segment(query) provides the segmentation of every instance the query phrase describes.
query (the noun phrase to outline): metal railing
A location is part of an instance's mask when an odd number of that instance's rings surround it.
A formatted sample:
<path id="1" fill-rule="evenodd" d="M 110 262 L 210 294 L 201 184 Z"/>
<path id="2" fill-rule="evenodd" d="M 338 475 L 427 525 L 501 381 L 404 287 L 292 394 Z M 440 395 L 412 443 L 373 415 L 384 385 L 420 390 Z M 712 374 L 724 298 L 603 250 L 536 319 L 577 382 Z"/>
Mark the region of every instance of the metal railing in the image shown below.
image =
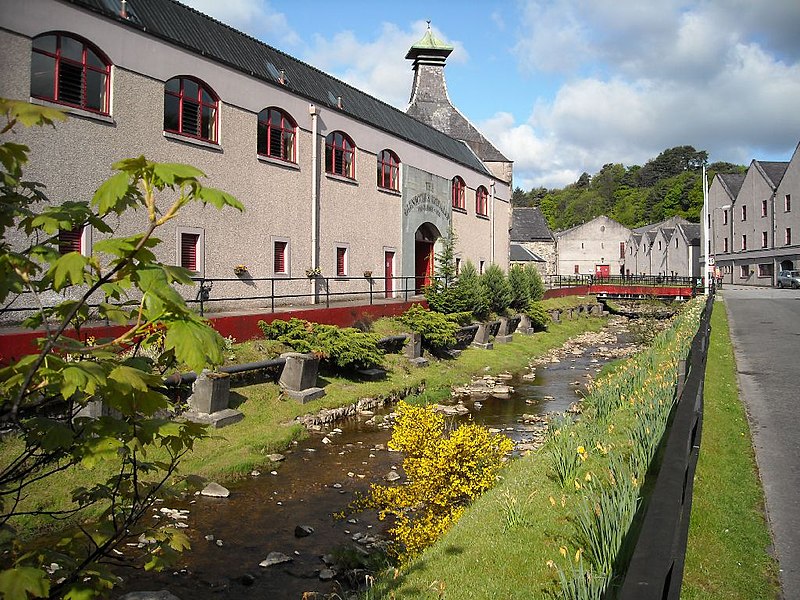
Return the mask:
<path id="1" fill-rule="evenodd" d="M 382 277 L 335 277 L 313 276 L 315 277 L 205 278 L 192 278 L 198 284 L 196 297 L 185 300 L 190 304 L 198 304 L 200 315 L 204 315 L 207 305 L 212 303 L 254 301 L 262 301 L 269 306 L 270 312 L 275 312 L 276 306 L 289 305 L 294 300 L 313 300 L 313 304 L 323 304 L 329 309 L 332 300 L 366 298 L 371 306 L 378 299 L 402 299 L 407 301 L 411 297 L 420 294 L 423 287 L 436 279 L 440 279 L 446 288 L 448 282 L 442 278 L 431 276 L 423 278 L 414 276 Z M 233 290 L 241 284 L 256 288 L 263 283 L 265 293 L 237 294 L 215 293 L 220 287 L 222 283 L 226 289 Z M 300 291 L 303 285 L 308 286 L 309 291 Z"/>
<path id="2" fill-rule="evenodd" d="M 611 285 L 657 287 L 659 286 L 690 287 L 698 283 L 696 279 L 691 277 L 658 275 L 632 275 L 628 276 L 618 275 L 603 276 L 589 275 L 548 275 L 544 281 L 549 288 L 557 288 L 587 286 L 603 284 Z"/>

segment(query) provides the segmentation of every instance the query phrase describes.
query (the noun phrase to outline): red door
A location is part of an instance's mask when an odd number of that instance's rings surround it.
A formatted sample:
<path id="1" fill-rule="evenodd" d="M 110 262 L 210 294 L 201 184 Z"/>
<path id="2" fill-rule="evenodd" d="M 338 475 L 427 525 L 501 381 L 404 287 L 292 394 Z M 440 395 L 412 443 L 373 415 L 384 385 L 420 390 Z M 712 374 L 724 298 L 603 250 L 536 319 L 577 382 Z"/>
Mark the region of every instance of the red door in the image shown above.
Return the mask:
<path id="1" fill-rule="evenodd" d="M 415 246 L 415 274 L 416 278 L 415 291 L 418 294 L 422 292 L 422 288 L 430 284 L 430 278 L 432 274 L 433 260 L 433 251 L 434 245 L 432 242 L 420 241 L 416 241 Z"/>
<path id="2" fill-rule="evenodd" d="M 385 251 L 385 297 L 388 298 L 392 297 L 393 293 L 393 279 L 394 275 L 393 271 L 394 263 L 394 252 Z"/>
<path id="3" fill-rule="evenodd" d="M 602 265 L 595 265 L 595 276 L 599 278 L 610 278 L 610 265 L 606 264 Z"/>

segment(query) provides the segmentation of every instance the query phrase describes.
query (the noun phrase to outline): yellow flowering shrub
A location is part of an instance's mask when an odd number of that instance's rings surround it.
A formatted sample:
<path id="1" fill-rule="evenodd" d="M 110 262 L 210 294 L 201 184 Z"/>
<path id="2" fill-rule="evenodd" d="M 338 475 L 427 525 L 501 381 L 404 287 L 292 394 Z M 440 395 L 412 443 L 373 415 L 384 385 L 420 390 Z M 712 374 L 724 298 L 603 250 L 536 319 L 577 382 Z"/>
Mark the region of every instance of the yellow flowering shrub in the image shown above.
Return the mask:
<path id="1" fill-rule="evenodd" d="M 443 416 L 430 407 L 416 407 L 401 401 L 397 410 L 398 415 L 389 446 L 405 454 L 402 466 L 408 481 L 399 486 L 372 485 L 365 504 L 378 509 L 380 519 L 393 518 L 394 523 L 390 530 L 393 540 L 392 553 L 404 563 L 430 545 L 457 521 L 470 501 L 494 485 L 504 457 L 514 446 L 506 436 L 490 433 L 486 428 L 473 424 L 464 424 L 447 434 Z"/>

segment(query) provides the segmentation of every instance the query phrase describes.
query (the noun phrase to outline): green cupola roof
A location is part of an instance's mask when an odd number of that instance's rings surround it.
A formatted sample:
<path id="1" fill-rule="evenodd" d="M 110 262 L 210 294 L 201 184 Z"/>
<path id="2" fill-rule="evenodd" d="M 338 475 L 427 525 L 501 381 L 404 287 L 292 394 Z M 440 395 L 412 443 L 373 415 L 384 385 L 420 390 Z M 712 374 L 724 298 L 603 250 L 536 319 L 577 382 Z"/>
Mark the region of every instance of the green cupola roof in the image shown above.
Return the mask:
<path id="1" fill-rule="evenodd" d="M 431 57 L 430 58 L 436 57 L 443 61 L 454 50 L 453 46 L 448 45 L 436 38 L 431 29 L 430 21 L 429 20 L 427 30 L 422 38 L 410 48 L 405 58 L 412 60 L 416 60 L 419 58 Z"/>

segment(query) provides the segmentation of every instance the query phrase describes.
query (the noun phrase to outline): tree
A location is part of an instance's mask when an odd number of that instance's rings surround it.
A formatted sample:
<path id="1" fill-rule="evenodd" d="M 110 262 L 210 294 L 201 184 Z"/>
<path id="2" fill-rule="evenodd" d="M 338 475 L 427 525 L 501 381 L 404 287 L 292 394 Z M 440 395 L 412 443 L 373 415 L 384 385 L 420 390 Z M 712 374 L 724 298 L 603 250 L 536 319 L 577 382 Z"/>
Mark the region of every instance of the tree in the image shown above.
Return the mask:
<path id="1" fill-rule="evenodd" d="M 44 327 L 39 352 L 0 369 L 0 426 L 11 433 L 4 441 L 4 461 L 0 466 L 0 525 L 11 530 L 21 517 L 35 515 L 45 520 L 72 517 L 77 527 L 54 546 L 28 551 L 10 535 L 0 541 L 4 559 L 0 580 L 0 594 L 6 598 L 53 597 L 90 598 L 115 583 L 105 563 L 114 558 L 112 553 L 137 527 L 196 440 L 206 436 L 205 427 L 164 417 L 176 408 L 165 393 L 162 375 L 172 364 L 183 363 L 199 372 L 205 365 L 222 363 L 221 338 L 205 321 L 189 309 L 173 284 L 193 285 L 189 271 L 159 262 L 154 255 L 156 230 L 173 219 L 186 204 L 197 202 L 242 210 L 242 205 L 227 193 L 201 185 L 202 172 L 188 165 L 150 162 L 143 157 L 123 160 L 112 166 L 117 173 L 99 187 L 91 202 L 50 203 L 39 184 L 22 179 L 30 148 L 8 140 L 0 146 L 2 169 L 0 194 L 0 304 L 6 307 L 24 294 L 39 307 L 23 324 L 28 328 Z M 25 499 L 31 491 L 79 465 L 93 470 L 94 482 L 74 490 L 72 504 L 64 507 L 43 506 Z M 147 529 L 146 568 L 160 569 L 189 543 L 183 532 L 165 525 Z M 19 126 L 52 126 L 64 116 L 59 112 L 19 102 L 0 100 L 0 109 L 8 121 L 2 135 Z M 94 243 L 91 257 L 59 249 L 58 232 L 85 226 L 109 236 Z M 114 339 L 80 340 L 80 325 L 92 317 L 124 326 L 124 332 Z M 137 209 L 145 221 L 141 233 L 116 238 L 106 220 Z M 93 420 L 79 415 L 80 411 L 95 401 L 104 404 L 110 414 Z M 46 308 L 43 297 L 57 294 L 70 298 Z M 60 567 L 50 576 L 42 566 L 53 563 Z M 102 298 L 94 309 L 90 305 L 98 296 Z"/>
<path id="2" fill-rule="evenodd" d="M 480 278 L 480 284 L 483 289 L 490 310 L 498 315 L 502 315 L 510 305 L 512 300 L 512 291 L 508 281 L 502 269 L 497 264 L 490 264 Z"/>
<path id="3" fill-rule="evenodd" d="M 468 302 L 463 296 L 463 290 L 458 284 L 455 257 L 455 249 L 457 242 L 457 235 L 451 226 L 447 236 L 442 238 L 442 251 L 435 255 L 435 277 L 429 286 L 425 288 L 424 293 L 430 308 L 435 311 L 446 314 L 469 311 Z"/>
<path id="4" fill-rule="evenodd" d="M 520 265 L 512 265 L 509 270 L 508 275 L 508 281 L 511 291 L 511 300 L 510 307 L 518 311 L 524 311 L 528 306 L 531 301 L 531 289 L 528 277 Z"/>
<path id="5" fill-rule="evenodd" d="M 534 265 L 529 263 L 524 268 L 524 273 L 528 284 L 531 301 L 537 302 L 542 300 L 545 292 L 545 285 L 539 271 Z"/>
<path id="6" fill-rule="evenodd" d="M 489 314 L 489 306 L 484 289 L 480 282 L 480 277 L 474 264 L 467 259 L 462 265 L 458 283 L 464 302 L 464 310 L 472 313 L 475 318 L 480 321 L 486 319 Z"/>

